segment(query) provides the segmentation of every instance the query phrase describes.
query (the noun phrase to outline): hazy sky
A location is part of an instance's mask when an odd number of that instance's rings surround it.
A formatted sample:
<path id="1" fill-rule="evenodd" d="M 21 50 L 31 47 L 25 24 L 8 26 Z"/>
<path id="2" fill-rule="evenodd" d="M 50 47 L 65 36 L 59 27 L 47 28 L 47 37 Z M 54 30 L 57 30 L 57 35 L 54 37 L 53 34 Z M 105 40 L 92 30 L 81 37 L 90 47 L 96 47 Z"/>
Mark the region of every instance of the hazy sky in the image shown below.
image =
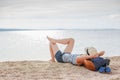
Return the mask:
<path id="1" fill-rule="evenodd" d="M 120 29 L 120 0 L 0 0 L 0 28 L 33 28 L 40 29 L 61 28 L 65 29 L 72 28 L 86 28 L 84 29 L 93 28 L 115 28 Z"/>

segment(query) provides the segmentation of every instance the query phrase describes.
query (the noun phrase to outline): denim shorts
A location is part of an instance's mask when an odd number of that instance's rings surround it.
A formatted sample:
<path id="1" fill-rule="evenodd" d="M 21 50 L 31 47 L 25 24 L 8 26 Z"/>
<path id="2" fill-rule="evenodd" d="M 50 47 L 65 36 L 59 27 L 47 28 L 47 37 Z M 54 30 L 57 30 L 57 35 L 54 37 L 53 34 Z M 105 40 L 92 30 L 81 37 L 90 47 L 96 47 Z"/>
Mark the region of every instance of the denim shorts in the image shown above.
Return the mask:
<path id="1" fill-rule="evenodd" d="M 58 50 L 55 55 L 55 57 L 58 62 L 62 62 L 63 63 L 62 55 L 65 53 L 63 53 L 59 50 Z"/>

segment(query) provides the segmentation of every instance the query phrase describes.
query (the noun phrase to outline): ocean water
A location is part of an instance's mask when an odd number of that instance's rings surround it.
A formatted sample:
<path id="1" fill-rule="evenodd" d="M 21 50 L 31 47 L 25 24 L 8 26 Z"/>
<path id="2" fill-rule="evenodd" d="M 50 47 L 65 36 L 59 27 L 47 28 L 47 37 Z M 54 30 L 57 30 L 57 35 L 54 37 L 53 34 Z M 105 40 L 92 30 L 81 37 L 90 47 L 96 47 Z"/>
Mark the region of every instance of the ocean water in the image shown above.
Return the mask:
<path id="1" fill-rule="evenodd" d="M 50 36 L 50 37 L 58 39 L 67 38 L 71 37 L 75 39 L 75 44 L 72 52 L 73 54 L 76 53 L 84 54 L 85 53 L 84 50 L 85 47 L 89 47 L 93 46 L 93 47 L 97 48 L 98 51 L 104 50 L 105 52 L 105 57 L 112 56 L 119 56 L 120 54 L 120 30 L 29 30 L 25 31 L 26 30 L 22 31 L 0 31 L 0 61 L 13 61 L 30 60 L 39 60 L 46 61 L 50 59 L 49 45 L 49 41 L 47 40 L 46 36 Z M 67 45 L 64 45 L 58 44 L 59 48 L 63 51 L 66 46 Z"/>

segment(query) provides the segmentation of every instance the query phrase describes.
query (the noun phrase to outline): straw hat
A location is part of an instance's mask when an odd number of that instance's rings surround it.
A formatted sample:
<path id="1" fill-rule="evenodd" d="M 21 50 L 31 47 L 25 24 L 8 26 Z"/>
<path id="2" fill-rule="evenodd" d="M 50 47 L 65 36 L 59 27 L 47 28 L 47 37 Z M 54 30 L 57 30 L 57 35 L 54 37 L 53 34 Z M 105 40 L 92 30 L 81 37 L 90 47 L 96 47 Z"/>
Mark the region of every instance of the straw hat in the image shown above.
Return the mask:
<path id="1" fill-rule="evenodd" d="M 97 49 L 93 47 L 87 47 L 86 46 L 85 51 L 87 55 L 92 55 L 97 54 Z"/>

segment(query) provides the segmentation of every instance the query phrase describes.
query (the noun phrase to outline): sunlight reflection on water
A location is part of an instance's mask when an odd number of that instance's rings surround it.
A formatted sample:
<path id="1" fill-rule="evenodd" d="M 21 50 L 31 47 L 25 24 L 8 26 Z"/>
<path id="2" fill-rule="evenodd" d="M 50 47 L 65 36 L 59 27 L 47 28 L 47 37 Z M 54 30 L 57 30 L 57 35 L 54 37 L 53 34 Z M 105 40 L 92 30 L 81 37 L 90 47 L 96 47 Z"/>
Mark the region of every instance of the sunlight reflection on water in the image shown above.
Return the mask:
<path id="1" fill-rule="evenodd" d="M 0 61 L 15 60 L 48 60 L 50 59 L 49 48 L 49 42 L 46 37 L 47 36 L 49 36 L 58 39 L 66 38 L 70 37 L 74 38 L 76 42 L 75 43 L 75 47 L 73 49 L 73 53 L 84 53 L 84 48 L 86 47 L 93 46 L 97 48 L 99 52 L 99 50 L 105 50 L 106 52 L 105 56 L 119 55 L 119 51 L 120 43 L 119 44 L 120 39 L 119 37 L 120 31 L 89 31 L 71 30 L 35 30 L 31 31 L 14 31 L 0 32 Z M 63 51 L 65 47 L 65 46 L 59 44 L 59 48 Z"/>

